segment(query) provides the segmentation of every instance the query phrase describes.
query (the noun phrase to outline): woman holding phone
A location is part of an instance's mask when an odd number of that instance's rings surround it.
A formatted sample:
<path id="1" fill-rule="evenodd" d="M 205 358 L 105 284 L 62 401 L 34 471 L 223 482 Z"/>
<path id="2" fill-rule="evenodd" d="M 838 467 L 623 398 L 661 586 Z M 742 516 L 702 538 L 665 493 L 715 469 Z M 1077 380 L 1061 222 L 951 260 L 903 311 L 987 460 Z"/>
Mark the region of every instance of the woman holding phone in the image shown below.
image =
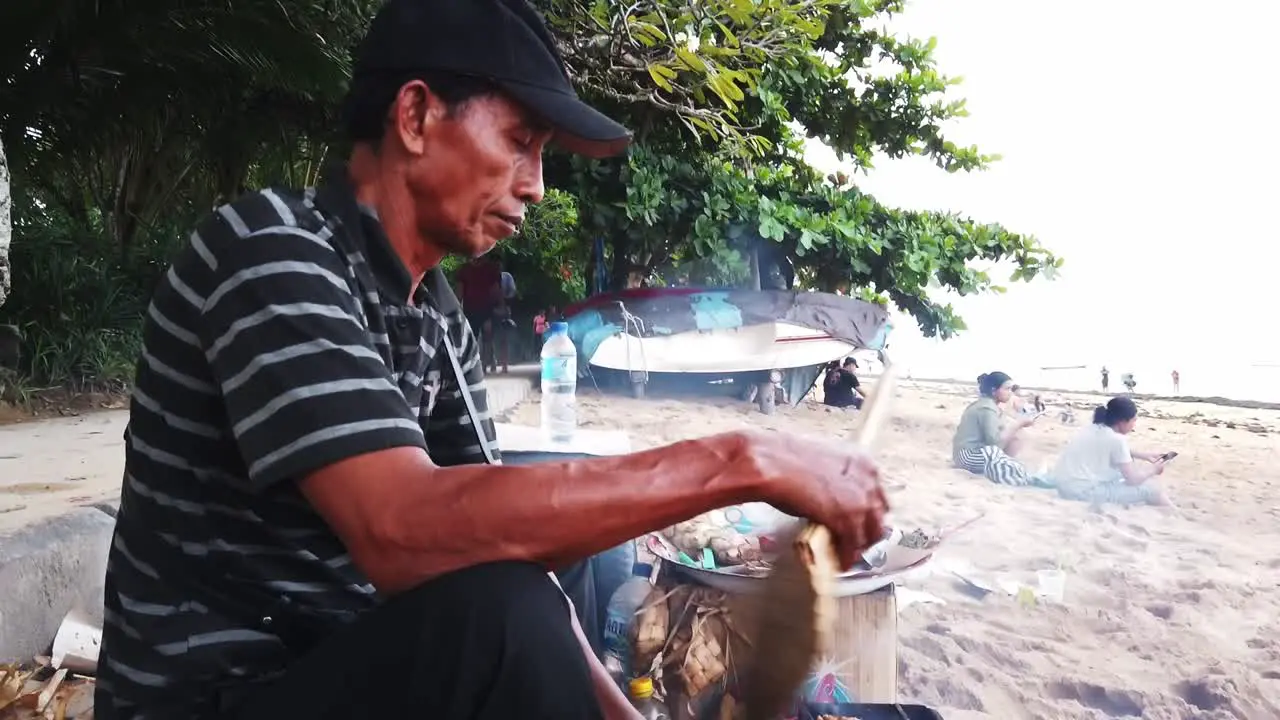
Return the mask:
<path id="1" fill-rule="evenodd" d="M 1163 473 L 1166 464 L 1176 453 L 1131 451 L 1127 438 L 1137 423 L 1137 406 L 1130 398 L 1120 396 L 1095 409 L 1092 424 L 1074 437 L 1061 454 L 1051 476 L 1063 498 L 1100 504 L 1109 503 L 1127 505 L 1145 504 L 1168 505 L 1170 501 L 1163 490 L 1150 481 Z"/>

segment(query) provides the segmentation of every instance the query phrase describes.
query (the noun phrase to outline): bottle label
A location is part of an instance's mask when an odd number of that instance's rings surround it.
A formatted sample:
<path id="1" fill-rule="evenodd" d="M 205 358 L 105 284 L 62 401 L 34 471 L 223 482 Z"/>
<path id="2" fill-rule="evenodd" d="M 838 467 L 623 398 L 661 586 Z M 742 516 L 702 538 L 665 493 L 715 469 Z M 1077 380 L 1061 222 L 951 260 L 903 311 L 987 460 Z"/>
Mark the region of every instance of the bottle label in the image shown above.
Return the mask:
<path id="1" fill-rule="evenodd" d="M 541 359 L 541 380 L 551 382 L 576 382 L 577 375 L 576 356 L 555 356 Z"/>
<path id="2" fill-rule="evenodd" d="M 610 611 L 607 615 L 605 626 L 604 639 L 606 646 L 613 650 L 620 650 L 624 648 L 627 642 L 629 627 L 628 618 Z"/>

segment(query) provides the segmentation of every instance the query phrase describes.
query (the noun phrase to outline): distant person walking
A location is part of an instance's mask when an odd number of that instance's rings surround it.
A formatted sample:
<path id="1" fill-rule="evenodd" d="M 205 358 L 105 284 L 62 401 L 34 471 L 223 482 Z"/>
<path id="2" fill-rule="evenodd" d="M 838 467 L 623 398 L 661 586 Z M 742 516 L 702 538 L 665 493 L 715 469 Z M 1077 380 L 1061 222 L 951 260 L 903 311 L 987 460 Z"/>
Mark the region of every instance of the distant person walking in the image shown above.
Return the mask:
<path id="1" fill-rule="evenodd" d="M 542 340 L 544 335 L 548 328 L 547 310 L 543 309 L 536 314 L 533 319 L 533 329 L 535 337 L 535 347 L 540 349 L 542 345 Z"/>
<path id="2" fill-rule="evenodd" d="M 1106 366 L 1103 366 L 1101 370 L 1101 388 L 1103 393 L 1107 393 L 1109 386 L 1109 371 Z"/>
<path id="3" fill-rule="evenodd" d="M 1180 375 L 1178 371 L 1174 369 L 1171 374 L 1171 378 L 1173 387 L 1173 391 L 1175 395 L 1180 394 Z"/>
<path id="4" fill-rule="evenodd" d="M 1124 373 L 1122 376 L 1122 383 L 1126 388 L 1129 393 L 1133 393 L 1136 387 L 1136 380 L 1133 373 Z"/>
<path id="5" fill-rule="evenodd" d="M 493 336 L 496 310 L 503 304 L 502 291 L 502 271 L 497 261 L 491 255 L 471 259 L 457 270 L 456 277 L 463 310 L 473 335 L 479 340 L 483 368 L 487 370 L 495 365 Z"/>
<path id="6" fill-rule="evenodd" d="M 514 340 L 516 325 L 513 306 L 517 295 L 517 288 L 512 274 L 502 269 L 499 281 L 500 297 L 495 307 L 492 322 L 492 344 L 496 350 L 493 371 L 499 363 L 504 374 L 509 372 L 511 349 Z"/>

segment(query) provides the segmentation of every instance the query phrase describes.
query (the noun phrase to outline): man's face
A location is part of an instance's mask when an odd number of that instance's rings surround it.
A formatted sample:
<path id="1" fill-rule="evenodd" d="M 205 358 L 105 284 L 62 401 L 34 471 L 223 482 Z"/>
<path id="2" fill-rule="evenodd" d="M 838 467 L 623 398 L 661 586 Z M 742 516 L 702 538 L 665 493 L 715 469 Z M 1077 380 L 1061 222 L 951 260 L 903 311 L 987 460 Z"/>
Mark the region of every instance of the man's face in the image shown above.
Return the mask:
<path id="1" fill-rule="evenodd" d="M 447 252 L 475 258 L 491 250 L 497 242 L 514 234 L 523 220 L 527 206 L 543 199 L 542 151 L 552 133 L 538 124 L 516 102 L 498 94 L 476 97 L 450 109 L 420 83 L 415 96 L 413 83 L 402 89 L 396 105 L 395 124 L 407 155 L 406 182 L 415 206 L 414 213 L 419 234 Z"/>

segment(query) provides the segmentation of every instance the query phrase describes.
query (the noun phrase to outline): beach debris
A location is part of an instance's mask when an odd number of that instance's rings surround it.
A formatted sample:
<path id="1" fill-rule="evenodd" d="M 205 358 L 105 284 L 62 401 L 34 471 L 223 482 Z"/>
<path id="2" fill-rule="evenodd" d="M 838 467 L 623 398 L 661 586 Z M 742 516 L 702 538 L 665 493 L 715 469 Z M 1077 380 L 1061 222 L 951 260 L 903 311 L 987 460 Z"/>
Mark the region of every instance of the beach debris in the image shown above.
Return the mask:
<path id="1" fill-rule="evenodd" d="M 66 668 L 54 671 L 50 668 L 37 663 L 35 667 L 24 668 L 16 664 L 0 666 L 0 717 L 4 720 L 91 720 L 93 715 L 93 695 L 95 686 L 92 679 L 71 674 Z"/>
<path id="2" fill-rule="evenodd" d="M 918 528 L 908 533 L 904 534 L 898 543 L 903 547 L 913 549 L 924 549 L 936 545 L 940 540 L 939 536 L 929 534 L 922 529 Z"/>
<path id="3" fill-rule="evenodd" d="M 67 613 L 60 625 L 52 645 L 51 666 L 56 669 L 68 669 L 79 674 L 91 676 L 96 675 L 97 664 L 102 640 L 102 628 L 92 621 L 86 612 L 78 609 L 73 609 Z"/>
<path id="4" fill-rule="evenodd" d="M 899 586 L 896 589 L 896 600 L 898 612 L 901 612 L 908 607 L 919 604 L 934 604 L 945 605 L 947 601 L 937 596 L 927 592 Z"/>

